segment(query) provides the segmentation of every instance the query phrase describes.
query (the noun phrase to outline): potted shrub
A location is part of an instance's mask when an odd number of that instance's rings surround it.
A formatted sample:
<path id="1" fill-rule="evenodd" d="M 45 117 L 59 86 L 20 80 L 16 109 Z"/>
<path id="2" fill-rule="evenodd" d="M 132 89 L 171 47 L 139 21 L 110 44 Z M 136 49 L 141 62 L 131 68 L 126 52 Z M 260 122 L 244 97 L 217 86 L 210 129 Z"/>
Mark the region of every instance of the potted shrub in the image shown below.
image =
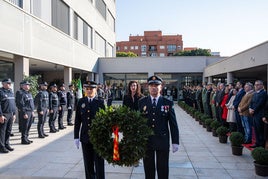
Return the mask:
<path id="1" fill-rule="evenodd" d="M 252 156 L 255 161 L 254 160 L 255 170 L 256 175 L 263 176 L 268 176 L 268 150 L 267 150 L 262 147 L 256 147 L 251 153 Z"/>
<path id="2" fill-rule="evenodd" d="M 227 143 L 227 138 L 228 138 L 227 134 L 228 132 L 228 128 L 227 128 L 223 126 L 222 126 L 218 128 L 217 129 L 216 131 L 219 137 L 219 142 L 222 143 Z"/>
<path id="3" fill-rule="evenodd" d="M 213 120 L 213 121 L 210 125 L 212 129 L 212 134 L 214 137 L 218 137 L 217 132 L 216 134 L 216 129 L 220 127 L 221 125 L 219 121 L 215 120 Z"/>
<path id="4" fill-rule="evenodd" d="M 233 155 L 242 155 L 243 146 L 242 145 L 244 141 L 244 138 L 242 133 L 238 132 L 232 132 L 229 138 L 230 142 L 231 142 L 232 152 Z"/>
<path id="5" fill-rule="evenodd" d="M 211 132 L 212 130 L 211 126 L 210 126 L 213 121 L 213 119 L 209 118 L 205 120 L 205 122 L 206 128 L 208 132 Z"/>

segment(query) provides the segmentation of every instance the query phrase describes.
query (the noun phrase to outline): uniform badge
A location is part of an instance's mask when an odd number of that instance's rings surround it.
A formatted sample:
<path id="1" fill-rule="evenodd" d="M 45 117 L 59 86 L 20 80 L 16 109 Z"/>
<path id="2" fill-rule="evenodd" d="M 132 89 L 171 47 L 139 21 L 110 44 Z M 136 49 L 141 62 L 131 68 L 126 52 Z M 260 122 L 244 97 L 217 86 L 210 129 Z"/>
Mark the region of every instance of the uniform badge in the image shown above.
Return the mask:
<path id="1" fill-rule="evenodd" d="M 84 102 L 81 106 L 82 108 L 86 108 L 84 107 L 86 106 Z"/>
<path id="2" fill-rule="evenodd" d="M 147 107 L 148 106 L 144 106 L 143 109 L 143 111 L 146 111 Z"/>
<path id="3" fill-rule="evenodd" d="M 161 106 L 161 110 L 163 113 L 164 110 L 164 106 Z"/>

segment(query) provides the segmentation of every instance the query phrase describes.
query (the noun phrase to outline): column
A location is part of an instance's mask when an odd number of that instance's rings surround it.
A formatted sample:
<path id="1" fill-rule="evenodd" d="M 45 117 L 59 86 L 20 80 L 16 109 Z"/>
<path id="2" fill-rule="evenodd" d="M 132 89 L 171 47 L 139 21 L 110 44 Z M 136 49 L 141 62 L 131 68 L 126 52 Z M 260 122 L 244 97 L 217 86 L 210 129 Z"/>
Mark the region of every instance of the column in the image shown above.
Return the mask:
<path id="1" fill-rule="evenodd" d="M 227 84 L 232 83 L 233 83 L 233 73 L 229 72 L 227 72 Z"/>
<path id="2" fill-rule="evenodd" d="M 213 83 L 212 78 L 210 75 L 208 78 L 208 84 L 211 83 Z"/>
<path id="3" fill-rule="evenodd" d="M 14 77 L 14 92 L 16 92 L 20 87 L 20 83 L 23 79 L 24 76 L 29 76 L 29 59 L 24 57 L 19 56 L 15 56 L 14 59 L 15 76 Z"/>
<path id="4" fill-rule="evenodd" d="M 68 67 L 64 67 L 64 83 L 67 87 L 70 83 L 71 85 L 72 79 L 72 68 Z"/>

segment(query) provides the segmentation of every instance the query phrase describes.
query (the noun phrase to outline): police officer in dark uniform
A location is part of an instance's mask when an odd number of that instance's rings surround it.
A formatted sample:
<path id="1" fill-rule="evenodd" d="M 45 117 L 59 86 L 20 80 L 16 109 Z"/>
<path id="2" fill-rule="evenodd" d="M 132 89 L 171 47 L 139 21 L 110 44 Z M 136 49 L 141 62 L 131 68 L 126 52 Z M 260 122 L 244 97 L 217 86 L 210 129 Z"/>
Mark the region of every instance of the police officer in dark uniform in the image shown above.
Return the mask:
<path id="1" fill-rule="evenodd" d="M 93 118 L 95 117 L 96 113 L 100 109 L 104 109 L 105 107 L 103 99 L 97 97 L 97 84 L 93 81 L 86 81 L 83 86 L 84 86 L 86 93 L 86 97 L 81 98 L 78 102 L 75 119 L 74 132 L 74 139 L 76 147 L 79 148 L 79 141 L 81 142 L 84 162 L 85 171 L 86 179 L 105 179 L 104 168 L 104 160 L 94 151 L 93 146 L 90 142 L 88 132 L 90 128 L 89 127 Z"/>
<path id="2" fill-rule="evenodd" d="M 74 108 L 75 100 L 74 90 L 74 86 L 75 85 L 71 84 L 69 86 L 69 91 L 67 93 L 67 107 L 68 111 L 67 116 L 67 125 L 69 126 L 73 126 L 72 120 L 72 116 Z"/>
<path id="3" fill-rule="evenodd" d="M 139 100 L 139 110 L 148 120 L 148 124 L 152 129 L 154 131 L 154 135 L 150 136 L 148 142 L 145 156 L 143 160 L 144 165 L 145 177 L 147 179 L 155 179 L 156 169 L 158 175 L 158 179 L 169 179 L 169 159 L 170 137 L 171 134 L 172 148 L 173 152 L 177 152 L 179 145 L 179 132 L 175 114 L 173 101 L 170 100 L 160 95 L 162 88 L 162 79 L 157 76 L 152 76 L 148 79 L 149 91 L 150 95 Z"/>
<path id="4" fill-rule="evenodd" d="M 36 95 L 35 100 L 35 104 L 37 105 L 38 121 L 37 129 L 38 131 L 38 137 L 40 138 L 44 138 L 48 136 L 44 131 L 44 125 L 47 118 L 48 113 L 49 109 L 48 100 L 49 102 L 49 95 L 47 91 L 47 86 L 48 86 L 47 82 L 44 82 L 39 85 L 40 86 L 40 90 L 38 94 Z"/>
<path id="5" fill-rule="evenodd" d="M 54 82 L 50 87 L 49 100 L 49 113 L 50 111 L 49 117 L 49 121 L 50 133 L 56 133 L 58 131 L 55 127 L 55 120 L 57 119 L 57 115 L 59 107 L 59 104 L 57 92 L 57 86 Z"/>
<path id="6" fill-rule="evenodd" d="M 65 90 L 65 86 L 66 85 L 62 84 L 61 83 L 60 88 L 58 91 L 59 104 L 58 119 L 58 127 L 61 131 L 61 129 L 65 129 L 66 128 L 63 124 L 64 108 L 65 107 L 67 102 L 67 98 Z"/>
<path id="7" fill-rule="evenodd" d="M 21 143 L 24 144 L 30 144 L 32 141 L 28 139 L 30 129 L 33 121 L 34 113 L 34 101 L 31 93 L 29 92 L 30 88 L 30 83 L 27 81 L 22 81 L 22 87 L 21 98 L 19 104 L 19 109 L 21 112 L 19 118 L 20 121 L 21 119 Z"/>
<path id="8" fill-rule="evenodd" d="M 20 109 L 20 102 L 23 90 L 22 87 L 22 82 L 20 82 L 20 88 L 17 92 L 16 90 L 15 99 L 16 106 L 18 110 L 18 116 L 20 116 L 22 116 Z M 18 124 L 19 132 L 21 132 L 21 123 L 22 119 L 21 121 L 20 117 L 18 119 Z"/>
<path id="9" fill-rule="evenodd" d="M 0 90 L 0 153 L 7 153 L 14 150 L 15 149 L 10 146 L 9 140 L 12 128 L 13 121 L 15 120 L 15 109 L 16 111 L 15 103 L 15 99 L 14 94 L 11 89 L 11 80 L 9 79 L 4 79 L 2 82 L 2 86 L 3 86 Z"/>

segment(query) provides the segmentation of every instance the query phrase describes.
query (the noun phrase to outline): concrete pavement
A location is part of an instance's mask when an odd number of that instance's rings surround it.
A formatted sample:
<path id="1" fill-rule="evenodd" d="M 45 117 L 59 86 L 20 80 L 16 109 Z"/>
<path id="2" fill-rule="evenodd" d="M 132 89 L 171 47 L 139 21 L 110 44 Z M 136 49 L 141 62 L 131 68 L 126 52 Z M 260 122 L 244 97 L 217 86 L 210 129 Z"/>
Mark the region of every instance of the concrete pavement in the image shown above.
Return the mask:
<path id="1" fill-rule="evenodd" d="M 191 179 L 198 178 L 202 179 L 215 178 L 219 179 L 244 178 L 252 179 L 253 178 L 263 178 L 255 175 L 253 161 L 249 150 L 244 148 L 242 156 L 234 156 L 231 152 L 230 141 L 226 144 L 222 144 L 218 142 L 218 138 L 212 136 L 211 132 L 208 132 L 201 126 L 195 120 L 176 105 L 175 110 L 179 126 L 180 134 L 180 144 L 179 151 L 175 153 L 170 152 L 170 179 Z M 67 126 L 67 128 L 56 133 L 50 133 L 46 123 L 45 131 L 50 135 L 43 139 L 38 138 L 35 122 L 31 129 L 30 139 L 34 142 L 29 145 L 20 145 L 20 133 L 18 133 L 18 128 L 16 124 L 13 126 L 15 136 L 11 138 L 11 144 L 16 150 L 7 154 L 0 154 L 0 179 L 46 179 L 69 178 L 84 179 L 84 169 L 81 149 L 76 148 L 73 141 L 73 126 Z M 105 167 L 106 175 L 106 179 L 144 179 L 144 173 L 141 159 L 139 167 L 123 167 L 113 166 L 106 163 Z"/>

